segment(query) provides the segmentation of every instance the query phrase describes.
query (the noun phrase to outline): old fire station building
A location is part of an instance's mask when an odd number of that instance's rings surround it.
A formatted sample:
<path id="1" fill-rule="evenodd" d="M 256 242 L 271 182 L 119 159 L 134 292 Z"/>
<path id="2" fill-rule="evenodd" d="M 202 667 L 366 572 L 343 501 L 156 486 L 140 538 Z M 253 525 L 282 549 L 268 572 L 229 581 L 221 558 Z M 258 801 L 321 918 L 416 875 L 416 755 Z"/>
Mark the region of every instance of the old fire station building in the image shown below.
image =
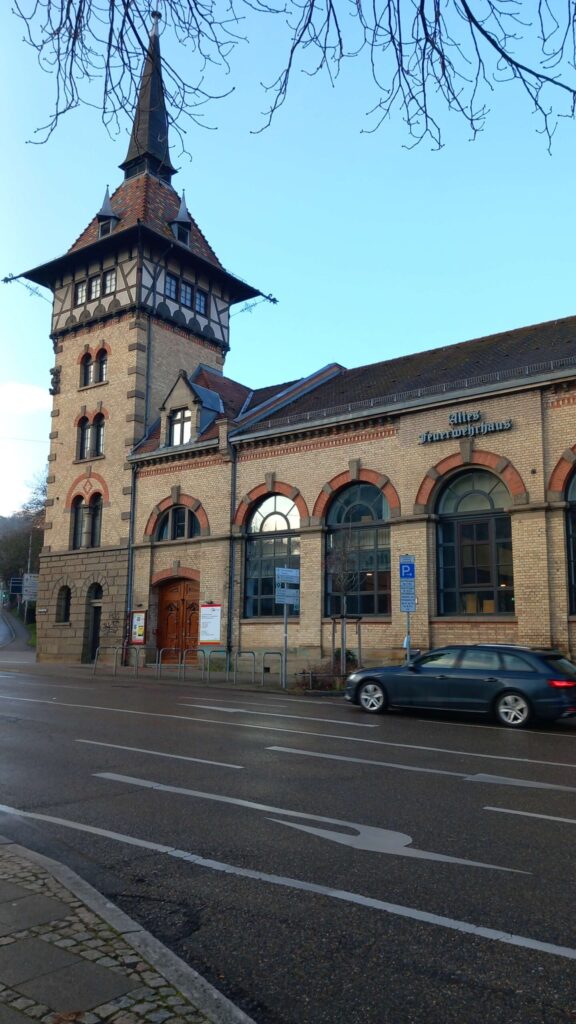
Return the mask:
<path id="1" fill-rule="evenodd" d="M 218 607 L 218 643 L 232 651 L 282 649 L 282 608 L 275 600 L 276 568 L 300 569 L 300 603 L 289 608 L 289 644 L 295 668 L 316 663 L 330 651 L 333 617 L 361 616 L 364 662 L 372 663 L 402 645 L 406 619 L 400 608 L 399 558 L 409 552 L 416 560 L 418 605 L 412 617 L 412 644 L 424 649 L 452 641 L 486 641 L 554 645 L 576 656 L 576 318 L 554 321 L 355 369 L 329 363 L 310 376 L 257 388 L 226 376 L 230 307 L 260 293 L 226 271 L 173 186 L 157 29 L 152 30 L 122 182 L 64 255 L 24 275 L 53 291 L 53 404 L 47 516 L 38 605 L 38 655 L 41 660 L 91 661 L 98 647 L 144 637 L 149 647 L 195 649 L 202 606 Z"/>

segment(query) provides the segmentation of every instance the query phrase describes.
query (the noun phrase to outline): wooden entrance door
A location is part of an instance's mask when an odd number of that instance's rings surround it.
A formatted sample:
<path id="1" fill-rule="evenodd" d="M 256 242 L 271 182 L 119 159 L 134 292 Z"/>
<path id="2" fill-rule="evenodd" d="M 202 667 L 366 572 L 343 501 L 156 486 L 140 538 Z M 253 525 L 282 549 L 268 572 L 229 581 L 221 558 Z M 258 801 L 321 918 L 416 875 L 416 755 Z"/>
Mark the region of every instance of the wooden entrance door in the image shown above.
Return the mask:
<path id="1" fill-rule="evenodd" d="M 199 582 L 181 579 L 172 581 L 161 587 L 159 596 L 157 640 L 157 648 L 175 648 L 180 652 L 197 646 L 199 621 Z M 178 660 L 177 650 L 167 651 L 164 661 Z"/>

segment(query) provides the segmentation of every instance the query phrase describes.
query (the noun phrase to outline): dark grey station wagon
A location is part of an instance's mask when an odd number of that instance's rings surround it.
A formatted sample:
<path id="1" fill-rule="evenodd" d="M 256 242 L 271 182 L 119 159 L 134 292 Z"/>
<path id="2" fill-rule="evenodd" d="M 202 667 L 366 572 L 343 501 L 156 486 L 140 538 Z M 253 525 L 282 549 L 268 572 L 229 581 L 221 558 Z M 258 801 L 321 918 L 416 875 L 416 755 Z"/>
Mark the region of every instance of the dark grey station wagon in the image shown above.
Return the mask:
<path id="1" fill-rule="evenodd" d="M 455 711 L 494 716 L 503 725 L 518 729 L 537 719 L 553 720 L 576 715 L 576 666 L 559 652 L 508 645 L 477 644 L 472 645 L 448 646 L 431 651 L 402 666 L 361 669 L 351 674 L 346 681 L 345 698 L 370 713 L 380 713 L 395 707 Z"/>

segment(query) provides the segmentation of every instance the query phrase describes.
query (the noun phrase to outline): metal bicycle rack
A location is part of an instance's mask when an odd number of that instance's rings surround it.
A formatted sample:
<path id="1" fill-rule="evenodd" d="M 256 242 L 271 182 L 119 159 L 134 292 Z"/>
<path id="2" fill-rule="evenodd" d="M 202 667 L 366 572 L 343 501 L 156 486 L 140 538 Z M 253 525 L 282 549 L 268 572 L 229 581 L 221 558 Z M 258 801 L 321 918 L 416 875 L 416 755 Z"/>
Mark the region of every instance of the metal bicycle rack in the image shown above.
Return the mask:
<path id="1" fill-rule="evenodd" d="M 183 652 L 178 671 L 178 679 L 186 678 L 185 671 L 186 673 L 186 661 L 187 655 L 192 654 L 202 657 L 201 674 L 201 681 L 204 681 L 206 666 L 206 651 L 201 648 L 188 648 Z"/>
<path id="2" fill-rule="evenodd" d="M 262 653 L 261 676 L 261 685 L 264 686 L 265 664 L 265 659 L 268 657 L 276 657 L 280 659 L 280 680 L 282 680 L 284 676 L 283 669 L 283 653 L 279 651 L 265 651 Z"/>
<path id="3" fill-rule="evenodd" d="M 251 650 L 249 651 L 236 651 L 234 657 L 234 662 L 233 683 L 236 684 L 237 678 L 238 658 L 247 656 L 252 658 L 252 683 L 254 686 L 256 673 L 256 652 Z"/>
<path id="4" fill-rule="evenodd" d="M 123 646 L 109 645 L 105 645 L 97 647 L 91 675 L 95 675 L 99 661 L 100 653 L 104 651 L 114 651 L 114 659 L 113 676 L 117 676 L 117 667 L 118 653 L 124 649 Z"/>
<path id="5" fill-rule="evenodd" d="M 167 647 L 159 650 L 158 649 L 156 663 L 156 678 L 160 679 L 162 675 L 163 661 L 163 655 L 169 652 L 177 652 L 178 656 L 177 664 L 178 668 L 178 678 L 180 678 L 180 668 L 182 653 L 181 648 L 175 647 Z"/>

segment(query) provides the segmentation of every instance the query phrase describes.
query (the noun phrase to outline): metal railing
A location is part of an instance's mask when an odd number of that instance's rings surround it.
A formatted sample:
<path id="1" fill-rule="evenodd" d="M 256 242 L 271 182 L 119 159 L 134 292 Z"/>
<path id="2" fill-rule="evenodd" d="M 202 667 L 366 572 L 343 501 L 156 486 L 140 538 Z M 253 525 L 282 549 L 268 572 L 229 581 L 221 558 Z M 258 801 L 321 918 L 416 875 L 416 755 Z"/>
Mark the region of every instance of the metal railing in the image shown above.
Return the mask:
<path id="1" fill-rule="evenodd" d="M 204 681 L 206 666 L 206 651 L 201 648 L 189 648 L 183 651 L 179 667 L 178 679 L 186 678 L 186 670 L 187 656 L 192 655 L 201 656 L 202 660 L 201 673 L 201 681 Z"/>
<path id="2" fill-rule="evenodd" d="M 236 684 L 237 678 L 238 659 L 242 657 L 252 657 L 252 684 L 255 685 L 256 669 L 256 652 L 251 650 L 247 651 L 236 651 L 234 655 L 234 662 L 233 683 Z"/>
<path id="3" fill-rule="evenodd" d="M 265 662 L 267 657 L 278 657 L 280 660 L 280 684 L 284 677 L 284 673 L 283 669 L 284 663 L 283 653 L 280 651 L 265 651 L 262 653 L 261 674 L 261 685 L 264 686 Z"/>
<path id="4" fill-rule="evenodd" d="M 178 656 L 176 663 L 171 663 L 176 665 L 178 669 L 178 678 L 179 678 L 181 658 L 182 654 L 181 648 L 177 647 L 164 647 L 166 648 L 159 649 L 157 653 L 156 664 L 156 678 L 159 679 L 162 677 L 162 669 L 164 664 L 163 659 L 164 655 L 172 652 L 176 652 Z"/>

